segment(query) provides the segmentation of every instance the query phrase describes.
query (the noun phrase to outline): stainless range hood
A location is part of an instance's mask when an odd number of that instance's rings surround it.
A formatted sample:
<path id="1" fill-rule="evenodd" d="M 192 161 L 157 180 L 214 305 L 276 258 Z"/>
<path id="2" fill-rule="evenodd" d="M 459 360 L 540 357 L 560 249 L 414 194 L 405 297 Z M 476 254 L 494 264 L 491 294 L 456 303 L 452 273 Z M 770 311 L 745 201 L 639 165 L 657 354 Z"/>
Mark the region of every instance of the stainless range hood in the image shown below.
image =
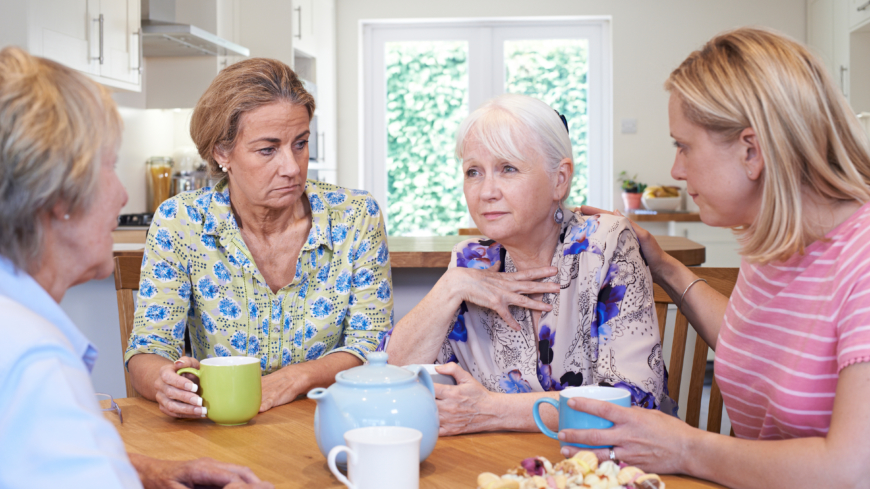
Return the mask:
<path id="1" fill-rule="evenodd" d="M 141 0 L 143 54 L 145 56 L 250 56 L 250 50 L 244 47 L 217 36 L 193 25 L 175 23 L 175 0 Z"/>

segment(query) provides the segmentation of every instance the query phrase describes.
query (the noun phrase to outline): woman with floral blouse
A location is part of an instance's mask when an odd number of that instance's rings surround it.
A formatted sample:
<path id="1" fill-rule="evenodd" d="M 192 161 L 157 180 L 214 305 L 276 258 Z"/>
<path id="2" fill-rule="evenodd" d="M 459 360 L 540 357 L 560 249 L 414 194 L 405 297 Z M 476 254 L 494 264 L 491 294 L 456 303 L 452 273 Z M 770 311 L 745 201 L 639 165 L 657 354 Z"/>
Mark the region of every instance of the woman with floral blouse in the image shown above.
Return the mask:
<path id="1" fill-rule="evenodd" d="M 542 101 L 523 95 L 505 94 L 489 101 L 469 116 L 459 128 L 456 153 L 464 173 L 464 191 L 470 213 L 480 231 L 490 239 L 465 241 L 454 247 L 451 265 L 430 293 L 386 335 L 383 344 L 393 364 L 438 363 L 437 371 L 454 376 L 457 386 L 436 385 L 442 435 L 495 430 L 537 430 L 532 417 L 532 404 L 542 396 L 556 397 L 563 388 L 584 385 L 611 385 L 631 391 L 634 405 L 673 413 L 676 404 L 668 398 L 650 274 L 628 219 L 609 215 L 580 216 L 562 207 L 569 192 L 574 168 L 566 121 Z M 542 410 L 545 422 L 554 427 L 558 425 L 555 410 Z"/>
<path id="2" fill-rule="evenodd" d="M 225 176 L 215 187 L 177 195 L 160 205 L 149 231 L 144 255 L 135 325 L 125 357 L 134 388 L 145 397 L 157 401 L 165 414 L 177 417 L 206 417 L 195 378 L 176 374 L 178 369 L 199 364 L 198 360 L 215 356 L 245 355 L 260 358 L 263 393 L 261 411 L 289 402 L 314 387 L 330 385 L 339 371 L 361 364 L 382 338 L 392 315 L 391 277 L 384 222 L 377 203 L 368 193 L 307 180 L 309 122 L 314 110 L 314 100 L 288 66 L 272 59 L 249 59 L 230 66 L 217 76 L 194 109 L 190 133 L 213 173 Z M 184 356 L 184 334 L 190 334 L 192 357 Z"/>

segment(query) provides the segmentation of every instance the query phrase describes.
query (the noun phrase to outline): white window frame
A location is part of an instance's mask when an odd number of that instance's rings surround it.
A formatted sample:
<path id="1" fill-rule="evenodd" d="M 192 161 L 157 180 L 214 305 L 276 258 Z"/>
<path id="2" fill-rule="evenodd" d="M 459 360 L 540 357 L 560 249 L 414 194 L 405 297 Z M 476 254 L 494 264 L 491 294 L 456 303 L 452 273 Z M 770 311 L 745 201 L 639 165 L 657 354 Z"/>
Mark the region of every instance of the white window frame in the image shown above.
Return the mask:
<path id="1" fill-rule="evenodd" d="M 504 92 L 503 40 L 523 39 L 584 38 L 589 41 L 589 62 L 587 107 L 589 116 L 588 135 L 588 205 L 609 209 L 613 201 L 613 174 L 612 55 L 611 16 L 574 16 L 568 17 L 437 19 L 360 20 L 361 57 L 359 99 L 359 187 L 372 193 L 382 206 L 387 206 L 387 168 L 385 42 L 427 40 L 469 40 L 469 113 L 490 97 Z M 492 56 L 495 60 L 495 69 L 473 61 L 478 56 Z"/>

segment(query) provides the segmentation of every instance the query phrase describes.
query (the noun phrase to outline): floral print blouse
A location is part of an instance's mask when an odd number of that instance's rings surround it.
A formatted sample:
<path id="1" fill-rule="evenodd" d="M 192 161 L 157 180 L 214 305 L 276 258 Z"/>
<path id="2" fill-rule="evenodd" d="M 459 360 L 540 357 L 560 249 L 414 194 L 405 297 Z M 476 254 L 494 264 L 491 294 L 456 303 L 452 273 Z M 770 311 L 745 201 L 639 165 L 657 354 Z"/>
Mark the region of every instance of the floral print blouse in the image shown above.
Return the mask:
<path id="1" fill-rule="evenodd" d="M 552 311 L 542 313 L 535 331 L 530 310 L 511 306 L 510 311 L 522 327 L 520 332 L 513 331 L 496 312 L 470 303 L 462 304 L 437 357 L 436 363 L 456 362 L 491 391 L 510 393 L 559 391 L 567 387 L 594 384 L 620 387 L 631 391 L 633 404 L 674 414 L 676 405 L 667 395 L 666 378 L 654 301 L 651 275 L 628 219 L 609 215 L 581 216 L 568 211 L 551 264 L 560 273 L 544 281 L 558 281 L 562 288 L 558 294 L 544 294 L 542 301 L 554 306 Z M 499 272 L 515 272 L 516 268 L 510 255 L 501 245 L 491 240 L 468 240 L 454 247 L 451 267 L 488 269 L 498 262 L 503 263 Z"/>
<path id="2" fill-rule="evenodd" d="M 173 361 L 182 356 L 185 332 L 189 330 L 193 357 L 200 359 L 216 356 L 245 355 L 259 357 L 263 375 L 290 364 L 316 359 L 326 354 L 343 351 L 365 360 L 367 353 L 375 349 L 392 320 L 392 294 L 390 265 L 383 217 L 375 200 L 366 191 L 350 190 L 321 182 L 307 181 L 305 191 L 310 204 L 313 225 L 300 253 L 293 281 L 274 294 L 265 282 L 239 232 L 231 207 L 226 179 L 214 187 L 183 193 L 164 202 L 158 209 L 148 234 L 143 260 L 134 327 L 124 361 L 139 353 L 155 353 Z"/>

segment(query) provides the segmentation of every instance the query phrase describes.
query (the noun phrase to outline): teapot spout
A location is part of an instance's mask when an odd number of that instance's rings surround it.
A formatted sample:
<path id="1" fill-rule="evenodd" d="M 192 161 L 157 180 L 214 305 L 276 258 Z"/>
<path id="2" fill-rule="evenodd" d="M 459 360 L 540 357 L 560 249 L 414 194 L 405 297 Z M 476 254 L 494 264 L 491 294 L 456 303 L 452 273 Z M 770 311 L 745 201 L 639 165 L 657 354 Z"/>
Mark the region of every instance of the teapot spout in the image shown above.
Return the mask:
<path id="1" fill-rule="evenodd" d="M 330 400 L 331 396 L 326 388 L 319 387 L 311 390 L 306 394 L 308 398 L 316 401 L 319 405 Z"/>

